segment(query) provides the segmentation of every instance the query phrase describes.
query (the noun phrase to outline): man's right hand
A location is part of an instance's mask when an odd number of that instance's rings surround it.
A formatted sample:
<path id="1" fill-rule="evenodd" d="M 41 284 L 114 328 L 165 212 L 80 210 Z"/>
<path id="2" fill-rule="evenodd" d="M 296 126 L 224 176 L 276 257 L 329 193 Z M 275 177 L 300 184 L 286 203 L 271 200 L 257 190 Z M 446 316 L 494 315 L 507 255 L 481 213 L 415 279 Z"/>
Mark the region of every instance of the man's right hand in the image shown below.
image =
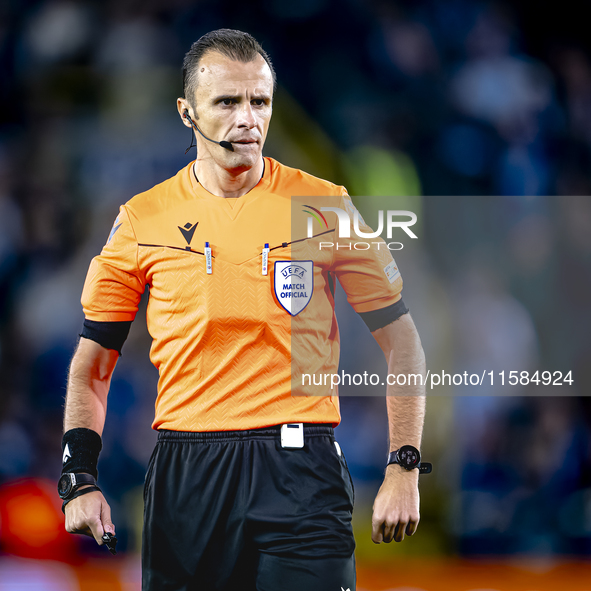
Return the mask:
<path id="1" fill-rule="evenodd" d="M 102 545 L 104 544 L 102 537 L 104 533 L 109 532 L 115 535 L 115 527 L 111 520 L 111 510 L 102 493 L 98 491 L 79 496 L 66 504 L 65 508 L 66 526 L 66 531 L 70 533 L 76 533 L 91 536 L 96 540 L 97 544 Z"/>

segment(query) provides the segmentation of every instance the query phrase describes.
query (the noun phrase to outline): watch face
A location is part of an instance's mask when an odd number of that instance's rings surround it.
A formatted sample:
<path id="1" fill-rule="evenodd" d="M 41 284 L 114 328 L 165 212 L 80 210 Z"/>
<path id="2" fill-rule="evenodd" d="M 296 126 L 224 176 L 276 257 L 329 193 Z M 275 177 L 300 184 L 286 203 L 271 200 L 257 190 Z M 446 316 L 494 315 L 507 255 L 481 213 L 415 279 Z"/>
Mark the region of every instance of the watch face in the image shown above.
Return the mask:
<path id="1" fill-rule="evenodd" d="M 420 463 L 420 454 L 418 450 L 412 446 L 407 445 L 401 447 L 398 452 L 398 457 L 400 465 L 405 469 L 410 470 L 417 467 Z"/>
<path id="2" fill-rule="evenodd" d="M 66 473 L 61 476 L 58 482 L 58 493 L 61 498 L 63 498 L 68 495 L 71 491 L 72 487 L 72 480 L 70 474 Z"/>

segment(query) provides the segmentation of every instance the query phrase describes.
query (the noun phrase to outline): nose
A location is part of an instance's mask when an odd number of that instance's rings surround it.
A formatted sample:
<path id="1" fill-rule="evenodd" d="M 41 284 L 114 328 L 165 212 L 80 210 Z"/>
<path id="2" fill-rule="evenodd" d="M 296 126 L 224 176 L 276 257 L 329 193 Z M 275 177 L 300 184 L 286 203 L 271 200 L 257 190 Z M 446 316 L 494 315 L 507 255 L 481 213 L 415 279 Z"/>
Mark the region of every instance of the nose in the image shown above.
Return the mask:
<path id="1" fill-rule="evenodd" d="M 250 102 L 245 102 L 240 105 L 240 109 L 237 124 L 239 128 L 244 128 L 251 129 L 256 126 L 256 120 L 255 115 Z"/>

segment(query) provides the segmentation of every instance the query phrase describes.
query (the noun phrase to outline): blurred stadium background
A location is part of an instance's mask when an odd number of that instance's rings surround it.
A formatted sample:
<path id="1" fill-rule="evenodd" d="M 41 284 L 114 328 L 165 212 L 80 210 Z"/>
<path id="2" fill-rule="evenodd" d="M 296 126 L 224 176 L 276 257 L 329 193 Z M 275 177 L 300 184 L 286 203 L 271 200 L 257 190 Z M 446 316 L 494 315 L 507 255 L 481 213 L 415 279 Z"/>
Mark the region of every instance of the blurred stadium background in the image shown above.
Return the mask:
<path id="1" fill-rule="evenodd" d="M 143 476 L 156 436 L 150 429 L 157 376 L 148 359 L 149 339 L 142 314 L 136 320 L 113 380 L 99 472 L 101 485 L 112 505 L 121 552 L 113 558 L 88 539 L 66 535 L 55 486 L 60 470 L 62 413 L 67 369 L 83 319 L 79 298 L 88 263 L 103 245 L 121 203 L 173 174 L 195 156 L 183 154 L 191 138 L 176 114 L 175 99 L 181 92 L 180 66 L 184 52 L 202 33 L 224 26 L 253 33 L 273 58 L 280 82 L 265 154 L 347 186 L 368 222 L 376 208 L 411 209 L 419 214 L 419 241 L 395 256 L 405 280 L 405 295 L 423 339 L 430 368 L 457 372 L 508 369 L 573 371 L 573 387 L 523 387 L 508 394 L 500 388 L 442 388 L 430 395 L 423 450 L 436 465 L 433 475 L 421 478 L 422 519 L 418 534 L 402 544 L 375 546 L 370 541 L 371 504 L 381 479 L 386 452 L 385 400 L 366 396 L 342 397 L 343 423 L 336 431 L 355 480 L 359 591 L 582 590 L 591 589 L 591 402 L 591 58 L 584 7 L 568 0 L 551 6 L 532 2 L 337 0 L 214 2 L 210 0 L 3 0 L 0 4 L 0 514 L 0 590 L 138 590 Z M 381 355 L 370 340 L 359 341 L 360 324 L 339 292 L 339 307 L 343 344 L 342 367 L 348 371 L 366 371 Z M 394 196 L 383 202 L 369 196 Z"/>

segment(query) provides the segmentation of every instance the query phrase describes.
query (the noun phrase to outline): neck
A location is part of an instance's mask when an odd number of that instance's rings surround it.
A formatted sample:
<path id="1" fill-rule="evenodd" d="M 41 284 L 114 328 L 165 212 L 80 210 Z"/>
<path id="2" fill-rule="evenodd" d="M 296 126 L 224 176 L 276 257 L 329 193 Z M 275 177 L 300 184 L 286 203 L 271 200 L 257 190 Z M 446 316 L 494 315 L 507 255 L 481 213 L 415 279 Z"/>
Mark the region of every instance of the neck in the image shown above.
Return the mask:
<path id="1" fill-rule="evenodd" d="M 264 162 L 262 156 L 252 168 L 246 169 L 229 170 L 217 165 L 211 159 L 203 160 L 197 159 L 194 165 L 195 174 L 201 185 L 209 192 L 214 195 L 226 198 L 234 198 L 243 196 L 256 186 L 262 177 L 264 169 Z"/>

